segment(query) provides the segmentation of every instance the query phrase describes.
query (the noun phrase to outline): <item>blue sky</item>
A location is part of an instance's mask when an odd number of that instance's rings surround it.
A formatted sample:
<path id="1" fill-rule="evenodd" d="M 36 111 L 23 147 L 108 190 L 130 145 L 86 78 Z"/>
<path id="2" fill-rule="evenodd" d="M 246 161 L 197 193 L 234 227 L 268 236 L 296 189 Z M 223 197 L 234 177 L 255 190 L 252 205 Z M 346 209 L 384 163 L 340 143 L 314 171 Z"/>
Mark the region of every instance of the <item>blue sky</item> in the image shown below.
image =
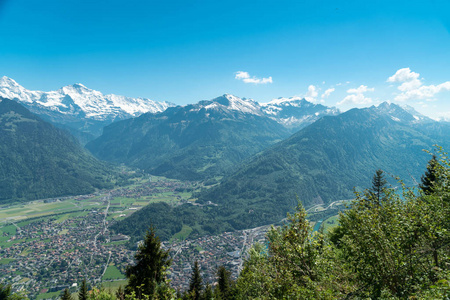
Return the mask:
<path id="1" fill-rule="evenodd" d="M 386 100 L 411 105 L 421 112 L 432 117 L 450 116 L 450 0 L 407 1 L 244 1 L 115 1 L 71 1 L 0 0 L 0 76 L 7 75 L 28 89 L 48 91 L 78 82 L 102 92 L 169 101 L 179 104 L 191 103 L 228 93 L 265 102 L 278 97 L 304 96 L 313 101 L 344 109 L 373 105 Z"/>

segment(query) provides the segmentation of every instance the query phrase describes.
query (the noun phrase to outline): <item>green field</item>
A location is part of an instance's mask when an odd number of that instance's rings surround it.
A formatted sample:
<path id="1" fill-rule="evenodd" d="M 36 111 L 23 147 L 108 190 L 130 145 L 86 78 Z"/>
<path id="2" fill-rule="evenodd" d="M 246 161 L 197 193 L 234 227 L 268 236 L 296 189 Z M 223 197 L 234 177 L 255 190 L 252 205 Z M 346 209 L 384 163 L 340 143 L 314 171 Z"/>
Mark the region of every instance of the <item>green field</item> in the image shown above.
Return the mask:
<path id="1" fill-rule="evenodd" d="M 125 277 L 116 266 L 112 265 L 109 265 L 105 273 L 102 278 L 102 280 L 111 280 L 120 279 L 124 279 Z"/>
<path id="2" fill-rule="evenodd" d="M 13 259 L 4 258 L 0 259 L 0 265 L 4 265 L 10 263 L 12 261 L 14 261 L 14 259 Z"/>
<path id="3" fill-rule="evenodd" d="M 337 215 L 333 216 L 332 216 L 327 219 L 322 223 L 321 228 L 322 228 L 324 233 L 330 232 L 329 231 L 330 229 L 337 226 L 340 223 L 338 222 L 339 216 Z"/>
<path id="4" fill-rule="evenodd" d="M 182 241 L 186 239 L 190 234 L 193 230 L 192 228 L 184 224 L 180 232 L 177 233 L 172 236 L 171 241 L 175 240 L 179 240 Z"/>
<path id="5" fill-rule="evenodd" d="M 102 282 L 102 285 L 106 290 L 114 292 L 118 290 L 121 285 L 123 289 L 125 287 L 128 281 L 128 280 L 124 279 L 126 280 L 122 280 L 108 281 Z"/>
<path id="6" fill-rule="evenodd" d="M 16 226 L 15 226 L 11 224 L 12 225 L 8 225 L 0 228 L 0 234 L 6 233 L 11 236 L 15 235 L 17 230 Z"/>
<path id="7" fill-rule="evenodd" d="M 37 299 L 47 299 L 57 297 L 59 297 L 63 291 L 55 291 L 57 292 L 53 292 L 40 294 L 35 298 Z"/>

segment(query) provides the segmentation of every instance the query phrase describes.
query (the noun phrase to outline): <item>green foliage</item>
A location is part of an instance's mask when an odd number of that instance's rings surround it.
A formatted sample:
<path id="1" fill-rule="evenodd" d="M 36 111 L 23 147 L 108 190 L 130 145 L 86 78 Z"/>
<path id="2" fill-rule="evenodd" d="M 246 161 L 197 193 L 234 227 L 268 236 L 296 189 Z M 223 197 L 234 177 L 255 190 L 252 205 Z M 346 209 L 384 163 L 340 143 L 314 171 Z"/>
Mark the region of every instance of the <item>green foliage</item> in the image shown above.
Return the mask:
<path id="1" fill-rule="evenodd" d="M 88 296 L 88 289 L 86 279 L 83 279 L 82 283 L 81 284 L 80 289 L 78 293 L 78 300 L 87 300 Z"/>
<path id="2" fill-rule="evenodd" d="M 188 296 L 187 298 L 191 300 L 200 300 L 203 293 L 203 278 L 201 277 L 200 270 L 198 263 L 198 261 L 195 261 L 192 271 L 188 292 Z"/>
<path id="3" fill-rule="evenodd" d="M 42 120 L 14 101 L 3 99 L 0 104 L 0 202 L 15 200 L 28 200 L 60 196 L 84 194 L 92 192 L 97 188 L 105 188 L 113 185 L 109 182 L 113 173 L 107 165 L 97 160 L 88 153 L 67 133 Z"/>
<path id="4" fill-rule="evenodd" d="M 73 300 L 73 298 L 68 288 L 66 288 L 62 293 L 60 299 L 63 300 Z"/>
<path id="5" fill-rule="evenodd" d="M 381 205 L 383 201 L 386 197 L 386 189 L 387 181 L 385 178 L 384 173 L 382 170 L 378 169 L 374 175 L 372 181 L 372 186 L 368 193 L 369 197 L 369 200 L 378 205 Z"/>
<path id="6" fill-rule="evenodd" d="M 21 293 L 13 293 L 12 290 L 11 285 L 5 285 L 1 283 L 0 284 L 0 300 L 28 300 L 28 298 Z"/>
<path id="7" fill-rule="evenodd" d="M 88 298 L 88 300 L 116 300 L 116 298 L 114 294 L 109 291 L 107 291 L 103 288 L 98 288 L 94 287 L 89 293 Z"/>
<path id="8" fill-rule="evenodd" d="M 126 294 L 130 296 L 133 292 L 139 298 L 143 297 L 144 294 L 151 298 L 161 292 L 165 291 L 166 281 L 166 269 L 171 265 L 171 260 L 169 257 L 169 251 L 164 251 L 161 247 L 160 239 L 155 235 L 155 232 L 152 227 L 147 233 L 143 242 L 140 246 L 135 256 L 136 264 L 127 268 L 126 275 L 128 279 L 128 283 L 125 289 Z"/>
<path id="9" fill-rule="evenodd" d="M 389 193 L 381 205 L 368 201 L 366 197 L 359 195 L 351 208 L 340 216 L 340 225 L 330 238 L 339 248 L 339 256 L 355 274 L 360 288 L 354 292 L 361 296 L 376 297 L 381 297 L 384 292 L 396 297 L 403 298 L 413 295 L 419 291 L 428 289 L 435 284 L 438 274 L 443 270 L 448 271 L 450 247 L 450 192 L 448 182 L 450 171 L 447 155 L 441 151 L 441 158 L 437 174 L 444 180 L 435 186 L 433 194 L 419 196 L 413 190 L 403 187 L 402 195 Z"/>
<path id="10" fill-rule="evenodd" d="M 237 282 L 238 299 L 245 299 L 331 299 L 341 296 L 341 291 L 345 290 L 345 286 L 333 277 L 338 274 L 343 277 L 340 266 L 333 261 L 333 254 L 329 246 L 325 244 L 323 236 L 318 233 L 312 233 L 312 229 L 306 218 L 306 213 L 300 205 L 294 215 L 288 215 L 289 223 L 281 228 L 273 228 L 267 233 L 268 243 L 267 252 L 262 245 L 255 245 L 250 252 L 250 258 L 246 262 Z"/>
<path id="11" fill-rule="evenodd" d="M 226 299 L 232 299 L 235 295 L 235 283 L 232 279 L 231 276 L 231 272 L 224 267 L 223 265 L 218 268 L 217 273 L 217 286 L 215 290 L 216 298 L 225 300 Z"/>
<path id="12" fill-rule="evenodd" d="M 392 189 L 378 188 L 382 185 L 382 172 L 376 172 L 374 188 L 356 195 L 356 199 L 348 209 L 339 215 L 339 225 L 331 230 L 330 234 L 323 236 L 319 233 L 314 233 L 306 220 L 304 211 L 300 206 L 295 214 L 288 216 L 289 222 L 285 227 L 270 230 L 267 236 L 269 243 L 267 249 L 262 245 L 255 245 L 249 252 L 249 257 L 237 281 L 237 299 L 334 299 L 338 298 L 377 299 L 446 299 L 450 294 L 450 163 L 447 154 L 440 149 L 436 172 L 437 179 L 431 194 L 419 193 L 415 190 L 406 188 L 401 182 L 401 194 L 394 193 Z M 382 197 L 378 198 L 377 192 L 381 192 Z"/>
<path id="13" fill-rule="evenodd" d="M 435 184 L 439 179 L 437 175 L 437 169 L 439 164 L 437 160 L 436 155 L 433 155 L 432 159 L 429 161 L 427 165 L 427 169 L 425 173 L 421 178 L 421 182 L 419 186 L 426 195 L 428 195 L 432 194 L 433 190 Z"/>

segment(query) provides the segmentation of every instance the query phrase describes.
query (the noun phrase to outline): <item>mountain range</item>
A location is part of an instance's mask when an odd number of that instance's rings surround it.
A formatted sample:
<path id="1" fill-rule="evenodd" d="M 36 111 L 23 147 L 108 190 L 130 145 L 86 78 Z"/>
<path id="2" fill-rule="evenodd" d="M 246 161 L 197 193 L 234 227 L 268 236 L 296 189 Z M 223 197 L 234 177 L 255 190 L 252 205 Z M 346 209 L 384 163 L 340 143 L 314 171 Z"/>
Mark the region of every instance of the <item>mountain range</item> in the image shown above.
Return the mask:
<path id="1" fill-rule="evenodd" d="M 381 169 L 390 175 L 402 178 L 407 184 L 412 185 L 419 180 L 430 156 L 423 152 L 424 148 L 431 151 L 434 144 L 448 145 L 449 124 L 435 122 L 411 110 L 408 111 L 395 104 L 384 103 L 376 107 L 361 109 L 354 109 L 333 117 L 325 117 L 296 133 L 289 138 L 264 151 L 242 166 L 234 173 L 223 180 L 219 186 L 211 189 L 199 196 L 200 202 L 215 201 L 219 204 L 224 203 L 228 205 L 244 205 L 255 212 L 261 207 L 271 208 L 271 214 L 277 214 L 277 218 L 281 218 L 291 208 L 295 207 L 297 197 L 307 207 L 316 204 L 328 204 L 333 201 L 352 198 L 354 189 L 360 190 L 368 187 L 376 170 Z M 436 126 L 436 130 L 430 131 L 431 122 Z M 268 210 L 263 213 L 269 214 Z"/>
<path id="2" fill-rule="evenodd" d="M 143 113 L 150 112 L 159 112 L 163 111 L 168 107 L 175 105 L 168 102 L 158 102 L 144 98 L 133 98 L 111 94 L 105 95 L 98 91 L 90 89 L 81 84 L 74 84 L 63 87 L 56 91 L 45 92 L 39 91 L 31 91 L 26 89 L 10 78 L 3 76 L 0 80 L 0 97 L 15 100 L 27 107 L 32 112 L 38 115 L 42 118 L 67 129 L 73 134 L 85 141 L 89 140 L 101 134 L 103 127 L 115 121 L 138 116 Z"/>
<path id="3" fill-rule="evenodd" d="M 146 225 L 155 221 L 164 236 L 184 225 L 196 227 L 196 234 L 209 234 L 237 229 L 244 229 L 278 222 L 301 201 L 306 208 L 318 204 L 327 205 L 337 200 L 353 199 L 353 190 L 360 191 L 370 186 L 373 175 L 378 168 L 386 172 L 388 181 L 394 187 L 398 185 L 396 177 L 400 177 L 409 186 L 416 185 L 426 168 L 427 161 L 432 157 L 422 150 L 432 151 L 435 143 L 449 148 L 450 124 L 437 122 L 421 115 L 410 108 L 403 108 L 395 104 L 384 103 L 364 109 L 353 109 L 336 116 L 326 116 L 299 131 L 288 138 L 271 146 L 239 164 L 233 172 L 222 179 L 219 184 L 195 195 L 202 207 L 181 206 L 173 208 L 150 205 L 127 219 L 118 223 L 115 228 L 123 233 L 137 236 L 146 230 L 139 224 L 139 220 L 149 220 Z M 163 209 L 171 224 L 160 218 L 158 209 Z M 177 215 L 195 215 L 194 221 L 184 218 L 176 218 Z"/>
<path id="4" fill-rule="evenodd" d="M 111 94 L 105 95 L 98 91 L 88 88 L 81 83 L 65 86 L 56 91 L 45 92 L 28 90 L 20 85 L 13 79 L 3 76 L 0 80 L 0 97 L 15 100 L 26 106 L 29 110 L 57 126 L 68 130 L 84 144 L 102 134 L 103 127 L 108 125 L 115 121 L 136 117 L 144 113 L 159 113 L 170 107 L 176 105 L 167 101 L 159 102 L 144 98 L 134 98 Z M 294 132 L 310 124 L 325 115 L 336 115 L 341 112 L 336 108 L 312 103 L 300 97 L 274 99 L 267 103 L 260 103 L 251 99 L 240 99 L 241 106 L 227 108 L 247 113 L 269 117 Z"/>
<path id="5" fill-rule="evenodd" d="M 274 99 L 267 103 L 261 104 L 262 111 L 270 118 L 281 124 L 287 128 L 292 132 L 295 132 L 311 124 L 324 116 L 330 116 L 337 115 L 341 113 L 336 107 L 328 107 L 320 104 L 316 104 L 299 97 L 292 97 L 290 98 L 282 98 Z"/>
<path id="6" fill-rule="evenodd" d="M 187 180 L 199 180 L 222 176 L 243 160 L 273 144 L 289 136 L 289 131 L 275 121 L 265 116 L 257 102 L 250 100 L 244 100 L 231 95 L 225 95 L 211 100 L 207 100 L 191 105 L 172 107 L 160 113 L 147 113 L 135 118 L 116 122 L 104 128 L 103 135 L 87 144 L 87 148 L 100 159 L 119 163 L 123 163 L 143 169 L 152 174 Z"/>

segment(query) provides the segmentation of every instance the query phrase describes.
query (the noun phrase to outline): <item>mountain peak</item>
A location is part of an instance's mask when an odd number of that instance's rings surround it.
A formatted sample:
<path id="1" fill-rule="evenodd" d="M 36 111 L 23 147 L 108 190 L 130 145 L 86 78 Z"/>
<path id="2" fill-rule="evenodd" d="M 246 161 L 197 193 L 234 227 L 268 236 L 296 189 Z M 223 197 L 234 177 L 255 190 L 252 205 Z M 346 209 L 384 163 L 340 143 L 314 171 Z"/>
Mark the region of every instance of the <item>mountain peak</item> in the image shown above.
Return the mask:
<path id="1" fill-rule="evenodd" d="M 9 99 L 17 99 L 17 101 L 29 104 L 32 111 L 35 107 L 39 112 L 43 107 L 48 110 L 47 114 L 78 115 L 88 118 L 98 120 L 112 120 L 117 118 L 121 119 L 139 115 L 146 112 L 159 112 L 164 110 L 173 104 L 165 102 L 162 103 L 142 98 L 130 98 L 118 95 L 103 95 L 101 92 L 91 89 L 80 83 L 65 86 L 56 91 L 45 92 L 37 91 L 31 91 L 24 88 L 12 79 L 5 76 L 0 78 L 0 96 Z M 71 98 L 69 102 L 67 97 Z"/>
<path id="2" fill-rule="evenodd" d="M 274 105 L 290 105 L 293 103 L 291 102 L 304 103 L 310 103 L 302 97 L 296 96 L 292 97 L 286 98 L 285 97 L 281 97 L 273 99 L 271 101 L 262 104 L 263 106 Z"/>
<path id="3" fill-rule="evenodd" d="M 379 113 L 384 114 L 388 116 L 393 120 L 397 122 L 410 123 L 428 123 L 433 121 L 433 120 L 423 115 L 416 111 L 413 107 L 406 105 L 400 105 L 386 101 L 377 106 L 373 106 L 369 108 L 374 110 Z"/>
<path id="4" fill-rule="evenodd" d="M 6 76 L 4 76 L 0 78 L 0 86 L 3 87 L 16 87 L 20 85 L 14 80 L 13 79 Z"/>
<path id="5" fill-rule="evenodd" d="M 88 92 L 94 92 L 94 90 L 88 88 L 84 85 L 80 83 L 76 83 L 74 84 L 65 86 L 60 89 L 63 93 L 68 93 L 75 92 L 80 94 Z M 98 93 L 100 93 L 99 91 Z"/>
<path id="6" fill-rule="evenodd" d="M 262 115 L 261 108 L 258 102 L 251 99 L 242 98 L 229 94 L 225 94 L 221 96 L 210 100 L 214 103 L 220 104 L 230 110 L 239 111 L 243 113 L 247 113 L 257 115 Z M 208 105 L 207 108 L 211 108 L 216 107 L 215 105 Z"/>

